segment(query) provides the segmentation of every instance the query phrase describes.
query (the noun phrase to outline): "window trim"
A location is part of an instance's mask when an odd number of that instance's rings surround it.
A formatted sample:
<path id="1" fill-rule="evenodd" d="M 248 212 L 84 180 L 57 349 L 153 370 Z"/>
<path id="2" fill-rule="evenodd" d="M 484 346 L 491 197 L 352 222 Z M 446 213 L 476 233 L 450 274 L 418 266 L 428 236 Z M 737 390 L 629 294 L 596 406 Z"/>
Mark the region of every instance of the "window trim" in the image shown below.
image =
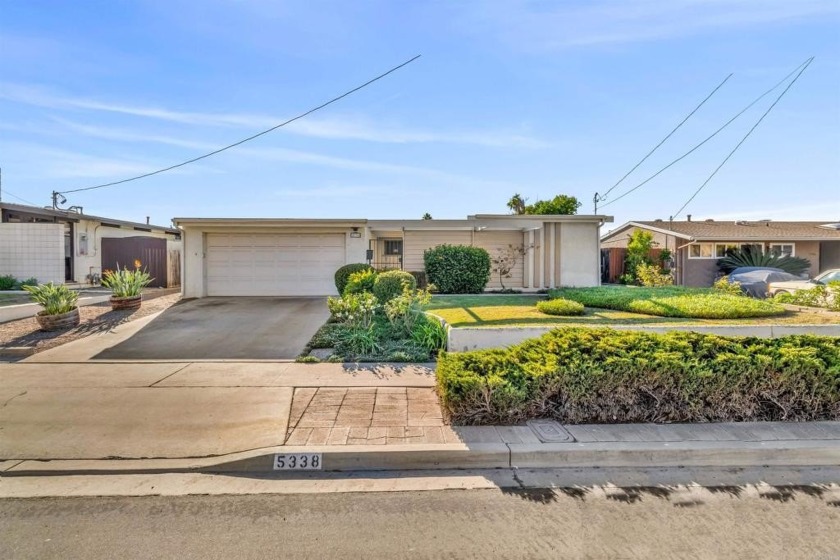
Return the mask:
<path id="1" fill-rule="evenodd" d="M 717 259 L 716 254 L 716 244 L 708 242 L 699 242 L 690 244 L 688 250 L 688 258 L 692 260 L 706 260 Z M 711 245 L 711 256 L 701 256 L 703 255 L 693 256 L 692 253 L 692 247 L 697 246 L 699 250 L 699 248 L 704 245 Z"/>
<path id="2" fill-rule="evenodd" d="M 791 250 L 790 256 L 795 258 L 796 254 L 796 244 L 793 242 L 778 242 L 774 243 L 767 243 L 767 251 L 769 254 L 773 254 L 773 247 L 777 247 L 790 246 Z M 784 256 L 780 250 L 778 257 Z"/>

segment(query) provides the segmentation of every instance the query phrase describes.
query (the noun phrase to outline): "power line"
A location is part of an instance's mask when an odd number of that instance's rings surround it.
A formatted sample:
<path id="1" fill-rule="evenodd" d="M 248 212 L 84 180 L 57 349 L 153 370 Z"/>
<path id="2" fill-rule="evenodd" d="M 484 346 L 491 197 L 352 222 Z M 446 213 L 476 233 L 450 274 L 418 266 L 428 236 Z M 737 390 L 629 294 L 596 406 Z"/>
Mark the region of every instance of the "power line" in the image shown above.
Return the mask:
<path id="1" fill-rule="evenodd" d="M 7 195 L 20 201 L 28 204 L 34 206 L 39 206 L 35 203 L 30 201 L 16 195 L 7 190 L 4 190 L 2 194 Z"/>
<path id="2" fill-rule="evenodd" d="M 796 76 L 791 82 L 782 92 L 740 141 L 712 173 L 680 208 L 677 212 L 673 214 L 673 218 L 676 218 L 710 181 L 732 156 L 771 111 L 798 79 L 814 59 L 812 56 L 805 64 Z"/>
<path id="3" fill-rule="evenodd" d="M 369 80 L 368 81 L 333 98 L 328 101 L 277 125 L 241 140 L 208 153 L 168 167 L 122 180 L 93 186 L 63 191 L 59 194 L 66 194 L 103 188 L 117 185 L 141 179 L 162 173 L 187 165 L 212 156 L 255 139 L 307 116 L 336 102 L 368 86 L 418 59 L 422 55 L 417 55 L 412 58 Z"/>
<path id="4" fill-rule="evenodd" d="M 660 147 L 692 116 L 733 76 L 733 73 L 731 73 L 719 84 L 674 128 L 628 172 L 602 195 L 598 196 L 599 200 L 605 200 L 607 196 L 643 163 Z"/>
<path id="5" fill-rule="evenodd" d="M 762 99 L 778 88 L 784 83 L 808 62 L 808 61 L 802 63 L 772 87 L 764 92 L 710 135 L 703 140 L 688 151 L 672 161 L 652 175 L 612 200 L 605 203 L 603 208 L 618 201 L 635 191 L 649 182 L 671 167 L 691 154 L 717 135 Z"/>

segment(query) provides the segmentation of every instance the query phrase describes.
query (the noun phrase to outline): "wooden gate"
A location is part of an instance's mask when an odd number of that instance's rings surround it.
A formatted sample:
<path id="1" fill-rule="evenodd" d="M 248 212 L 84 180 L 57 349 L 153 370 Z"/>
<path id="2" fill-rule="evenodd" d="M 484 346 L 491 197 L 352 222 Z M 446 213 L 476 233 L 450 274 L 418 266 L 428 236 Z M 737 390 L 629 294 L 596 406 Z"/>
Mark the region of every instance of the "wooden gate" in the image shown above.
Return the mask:
<path id="1" fill-rule="evenodd" d="M 150 287 L 167 287 L 168 276 L 167 271 L 167 265 L 168 257 L 165 239 L 139 236 L 138 237 L 116 238 L 101 238 L 102 270 L 115 270 L 127 267 L 133 269 L 137 260 L 141 263 L 141 268 L 145 269 L 153 278 Z"/>

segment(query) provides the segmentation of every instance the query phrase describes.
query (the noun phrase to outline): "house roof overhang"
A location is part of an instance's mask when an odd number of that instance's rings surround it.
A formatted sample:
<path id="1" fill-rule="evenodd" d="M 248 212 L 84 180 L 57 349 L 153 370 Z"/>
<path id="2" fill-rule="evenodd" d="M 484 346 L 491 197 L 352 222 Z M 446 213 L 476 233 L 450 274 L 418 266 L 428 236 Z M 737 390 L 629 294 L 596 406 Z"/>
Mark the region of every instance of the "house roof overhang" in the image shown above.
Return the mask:
<path id="1" fill-rule="evenodd" d="M 77 223 L 82 220 L 95 221 L 102 223 L 136 228 L 140 230 L 155 230 L 175 234 L 179 234 L 179 230 L 174 228 L 143 223 L 120 220 L 62 210 L 24 205 L 5 203 L 0 203 L 0 209 L 5 211 L 57 219 L 61 221 Z"/>
<path id="2" fill-rule="evenodd" d="M 464 219 L 450 220 L 442 219 L 418 220 L 318 219 L 276 218 L 198 218 L 182 217 L 173 219 L 173 223 L 181 229 L 194 228 L 202 229 L 211 228 L 317 228 L 368 227 L 372 230 L 390 231 L 405 230 L 424 230 L 428 231 L 443 230 L 527 230 L 538 229 L 546 222 L 592 223 L 600 225 L 605 222 L 611 222 L 613 218 L 609 216 L 596 216 L 490 215 L 474 215 Z"/>

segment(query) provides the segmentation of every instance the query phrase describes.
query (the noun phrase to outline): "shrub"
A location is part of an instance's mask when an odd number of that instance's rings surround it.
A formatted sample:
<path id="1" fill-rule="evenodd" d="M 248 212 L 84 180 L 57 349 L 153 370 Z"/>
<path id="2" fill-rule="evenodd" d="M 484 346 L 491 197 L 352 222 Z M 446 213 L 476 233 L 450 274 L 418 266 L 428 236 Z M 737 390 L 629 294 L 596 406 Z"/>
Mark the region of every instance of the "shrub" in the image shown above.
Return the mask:
<path id="1" fill-rule="evenodd" d="M 342 332 L 337 348 L 341 350 L 343 354 L 360 355 L 371 355 L 376 353 L 381 350 L 381 344 L 374 325 L 370 324 L 366 326 L 356 325 Z"/>
<path id="2" fill-rule="evenodd" d="M 456 353 L 441 353 L 437 367 L 437 383 L 442 402 L 454 422 L 461 424 L 515 424 L 530 418 L 550 416 L 564 423 L 765 421 L 779 420 L 802 421 L 840 419 L 840 344 L 835 338 L 801 335 L 772 339 L 725 337 L 688 332 L 657 334 L 606 329 L 562 328 L 510 348 Z"/>
<path id="3" fill-rule="evenodd" d="M 24 280 L 19 281 L 17 285 L 21 290 L 25 286 L 37 286 L 39 283 L 36 277 L 31 277 Z"/>
<path id="4" fill-rule="evenodd" d="M 445 349 L 447 344 L 447 333 L 445 328 L 441 322 L 436 318 L 423 314 L 415 324 L 411 332 L 411 337 L 414 342 L 430 353 Z"/>
<path id="5" fill-rule="evenodd" d="M 537 302 L 536 306 L 539 311 L 548 315 L 569 316 L 584 315 L 584 305 L 578 302 L 562 298 L 547 300 Z"/>
<path id="6" fill-rule="evenodd" d="M 377 277 L 377 272 L 372 269 L 367 269 L 356 272 L 350 275 L 343 291 L 343 295 L 351 294 L 372 293 L 374 284 Z"/>
<path id="7" fill-rule="evenodd" d="M 12 290 L 16 289 L 17 285 L 17 280 L 14 276 L 10 275 L 0 276 L 0 291 L 5 291 Z"/>
<path id="8" fill-rule="evenodd" d="M 132 270 L 125 266 L 122 270 L 112 271 L 105 271 L 100 284 L 111 289 L 113 297 L 132 297 L 141 295 L 142 291 L 153 279 L 145 270 L 140 270 L 140 261 L 135 261 L 135 269 Z"/>
<path id="9" fill-rule="evenodd" d="M 561 297 L 579 302 L 588 307 L 604 308 L 665 317 L 716 319 L 732 319 L 776 316 L 785 314 L 785 309 L 777 303 L 721 293 L 711 289 L 692 289 L 677 287 L 640 288 L 634 287 L 597 287 L 595 288 L 566 288 L 549 291 L 552 298 Z"/>
<path id="10" fill-rule="evenodd" d="M 636 268 L 636 277 L 640 285 L 647 287 L 657 287 L 673 285 L 673 278 L 671 274 L 662 271 L 659 266 L 651 264 L 639 264 Z"/>
<path id="11" fill-rule="evenodd" d="M 339 298 L 329 297 L 327 302 L 329 310 L 333 317 L 338 321 L 354 327 L 369 328 L 372 322 L 375 312 L 380 306 L 373 294 L 367 293 L 360 294 L 348 294 Z"/>
<path id="12" fill-rule="evenodd" d="M 407 335 L 411 333 L 418 318 L 423 316 L 422 311 L 423 306 L 429 303 L 431 296 L 427 291 L 417 290 L 410 289 L 408 284 L 403 284 L 403 290 L 401 294 L 393 298 L 384 305 L 386 317 L 393 328 L 401 335 Z"/>
<path id="13" fill-rule="evenodd" d="M 34 286 L 24 286 L 23 289 L 29 293 L 33 301 L 44 307 L 44 314 L 49 315 L 57 315 L 67 313 L 71 311 L 77 307 L 78 293 L 70 289 L 63 284 L 55 285 L 51 282 L 46 284 Z"/>
<path id="14" fill-rule="evenodd" d="M 746 295 L 742 289 L 740 282 L 734 281 L 735 282 L 730 281 L 728 276 L 723 276 L 716 280 L 713 285 L 713 289 L 720 292 L 732 295 L 741 296 Z"/>
<path id="15" fill-rule="evenodd" d="M 343 294 L 347 283 L 351 274 L 365 270 L 374 270 L 370 265 L 362 263 L 352 263 L 341 267 L 336 271 L 334 276 L 335 284 L 339 294 Z"/>
<path id="16" fill-rule="evenodd" d="M 487 251 L 481 248 L 461 245 L 449 245 L 445 244 L 426 250 L 424 254 L 424 263 L 429 282 L 435 285 L 438 291 L 442 293 L 481 293 L 489 281 L 491 264 L 490 257 Z"/>
<path id="17" fill-rule="evenodd" d="M 412 292 L 416 287 L 416 280 L 410 273 L 399 270 L 393 270 L 381 273 L 376 277 L 372 292 L 380 302 L 384 304 L 403 293 L 406 288 Z"/>
<path id="18" fill-rule="evenodd" d="M 758 250 L 754 250 L 747 246 L 747 247 L 730 250 L 724 258 L 718 260 L 717 265 L 720 270 L 725 273 L 730 273 L 735 269 L 741 267 L 768 267 L 777 268 L 789 273 L 797 275 L 801 274 L 810 268 L 810 261 L 803 258 L 787 256 L 780 257 Z"/>
<path id="19" fill-rule="evenodd" d="M 825 308 L 834 311 L 840 311 L 840 281 L 833 281 L 825 285 L 816 285 L 812 288 L 805 290 L 797 290 L 793 293 L 779 293 L 774 296 L 773 301 L 777 303 L 781 303 L 804 306 Z"/>

